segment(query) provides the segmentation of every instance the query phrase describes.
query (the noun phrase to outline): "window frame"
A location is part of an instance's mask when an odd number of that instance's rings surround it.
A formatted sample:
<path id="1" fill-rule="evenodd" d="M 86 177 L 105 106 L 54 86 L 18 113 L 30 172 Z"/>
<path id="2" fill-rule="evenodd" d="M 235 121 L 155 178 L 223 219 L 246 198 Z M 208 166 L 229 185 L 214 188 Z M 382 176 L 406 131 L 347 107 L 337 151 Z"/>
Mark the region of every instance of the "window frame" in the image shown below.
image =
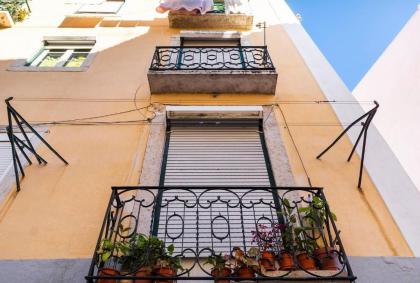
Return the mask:
<path id="1" fill-rule="evenodd" d="M 51 72 L 82 72 L 87 70 L 91 64 L 97 52 L 96 45 L 96 39 L 93 37 L 44 37 L 42 45 L 35 54 L 27 59 L 16 60 L 8 69 L 8 71 L 20 71 Z M 52 50 L 55 52 L 63 52 L 55 66 L 46 67 L 44 66 L 39 66 Z M 74 67 L 66 66 L 70 61 L 73 55 L 81 52 L 86 52 L 87 54 L 85 59 L 80 66 Z"/>

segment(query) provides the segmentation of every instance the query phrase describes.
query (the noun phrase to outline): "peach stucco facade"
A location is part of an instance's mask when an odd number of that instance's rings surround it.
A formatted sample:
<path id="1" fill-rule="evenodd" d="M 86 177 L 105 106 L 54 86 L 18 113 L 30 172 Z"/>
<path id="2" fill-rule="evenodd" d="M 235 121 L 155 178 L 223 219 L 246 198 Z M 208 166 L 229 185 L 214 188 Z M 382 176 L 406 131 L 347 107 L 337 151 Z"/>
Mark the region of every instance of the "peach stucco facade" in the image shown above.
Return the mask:
<path id="1" fill-rule="evenodd" d="M 345 160 L 353 145 L 347 137 L 320 161 L 315 158 L 343 129 L 330 103 L 315 102 L 328 100 L 304 60 L 284 29 L 286 19 L 274 0 L 251 0 L 256 23 L 265 20 L 269 26 L 267 30 L 267 46 L 279 75 L 275 95 L 246 94 L 169 94 L 150 95 L 147 74 L 155 46 L 170 44 L 171 37 L 179 34 L 180 30 L 168 28 L 166 16 L 157 14 L 154 9 L 159 1 L 141 0 L 131 6 L 137 8 L 116 21 L 126 22 L 127 27 L 104 27 L 99 23 L 95 28 L 60 28 L 66 12 L 63 7 L 65 1 L 51 1 L 33 0 L 33 13 L 29 19 L 13 28 L 0 30 L 0 101 L 14 96 L 13 106 L 26 118 L 33 123 L 58 121 L 103 115 L 149 106 L 150 111 L 163 105 L 270 105 L 280 128 L 292 169 L 296 185 L 308 186 L 299 153 L 313 186 L 324 187 L 327 198 L 338 219 L 338 225 L 348 254 L 352 256 L 412 256 L 413 253 L 369 175 L 365 172 L 361 191 L 356 188 L 360 158 L 356 156 L 349 164 Z M 150 129 L 149 122 L 113 125 L 49 125 L 44 137 L 71 163 L 66 167 L 42 145 L 38 151 L 47 157 L 49 164 L 45 166 L 32 165 L 26 168 L 27 175 L 22 182 L 22 190 L 18 193 L 12 189 L 0 205 L 0 259 L 35 259 L 88 258 L 92 255 L 112 185 L 138 185 Z M 43 36 L 96 36 L 96 54 L 86 72 L 30 72 L 9 70 L 9 66 L 16 60 L 29 58 L 40 46 Z M 120 121 L 143 120 L 152 113 L 142 110 L 88 121 Z M 256 28 L 246 32 L 252 45 L 262 45 L 263 31 Z M 0 109 L 0 125 L 7 123 L 6 108 L 4 104 Z M 352 108 L 353 104 L 344 104 L 339 107 Z"/>

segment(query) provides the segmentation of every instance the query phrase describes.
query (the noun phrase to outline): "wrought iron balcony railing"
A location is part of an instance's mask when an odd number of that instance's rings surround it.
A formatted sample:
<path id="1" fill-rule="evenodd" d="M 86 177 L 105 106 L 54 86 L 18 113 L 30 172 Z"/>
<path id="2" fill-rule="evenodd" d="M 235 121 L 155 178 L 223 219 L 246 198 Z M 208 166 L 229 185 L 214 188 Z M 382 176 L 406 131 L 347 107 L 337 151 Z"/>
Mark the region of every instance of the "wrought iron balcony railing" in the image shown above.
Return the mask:
<path id="1" fill-rule="evenodd" d="M 106 282 L 117 282 L 168 283 L 190 281 L 227 283 L 243 280 L 242 268 L 249 267 L 252 271 L 247 278 L 247 282 L 302 280 L 355 280 L 334 220 L 335 216 L 330 210 L 321 188 L 291 188 L 201 187 L 114 187 L 112 193 L 88 274 L 86 278 L 88 282 L 105 282 L 100 280 L 115 280 Z M 222 262 L 220 266 L 227 267 L 228 273 L 217 273 L 212 267 L 215 258 Z M 162 273 L 163 267 L 171 267 L 172 273 Z"/>
<path id="2" fill-rule="evenodd" d="M 158 46 L 155 51 L 151 65 L 149 70 L 156 71 L 195 70 L 261 70 L 275 70 L 266 46 L 181 46 Z"/>

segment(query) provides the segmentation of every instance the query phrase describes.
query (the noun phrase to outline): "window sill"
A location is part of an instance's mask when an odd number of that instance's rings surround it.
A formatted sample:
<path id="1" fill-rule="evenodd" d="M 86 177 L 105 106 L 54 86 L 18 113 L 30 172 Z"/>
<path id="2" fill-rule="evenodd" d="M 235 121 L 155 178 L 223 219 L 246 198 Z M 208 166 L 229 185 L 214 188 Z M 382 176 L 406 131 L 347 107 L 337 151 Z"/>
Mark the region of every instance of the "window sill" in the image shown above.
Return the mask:
<path id="1" fill-rule="evenodd" d="M 39 67 L 21 66 L 17 67 L 12 66 L 7 69 L 7 71 L 20 72 L 83 72 L 87 71 L 88 67 Z"/>

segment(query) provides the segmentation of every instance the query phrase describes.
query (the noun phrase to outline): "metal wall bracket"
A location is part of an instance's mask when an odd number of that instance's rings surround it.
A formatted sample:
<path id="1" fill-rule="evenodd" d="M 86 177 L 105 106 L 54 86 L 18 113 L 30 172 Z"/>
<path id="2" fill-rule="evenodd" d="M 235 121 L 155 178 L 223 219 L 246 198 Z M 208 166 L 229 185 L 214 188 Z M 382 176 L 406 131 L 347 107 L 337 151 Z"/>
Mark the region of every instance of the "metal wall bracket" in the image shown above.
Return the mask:
<path id="1" fill-rule="evenodd" d="M 319 159 L 337 143 L 351 128 L 361 121 L 362 128 L 355 143 L 349 156 L 347 160 L 349 162 L 351 159 L 359 142 L 363 135 L 363 140 L 361 160 L 359 172 L 358 184 L 358 188 L 361 189 L 361 186 L 363 171 L 364 162 L 366 146 L 367 134 L 370 124 L 374 117 L 380 104 L 376 101 L 374 101 L 375 107 L 373 108 L 350 124 L 326 149 L 319 154 L 316 158 Z"/>
<path id="2" fill-rule="evenodd" d="M 9 96 L 5 101 L 7 107 L 8 125 L 6 128 L 7 134 L 11 145 L 13 161 L 14 172 L 16 181 L 16 186 L 18 193 L 20 190 L 20 184 L 19 171 L 23 178 L 25 175 L 22 164 L 18 154 L 18 150 L 24 157 L 30 165 L 32 164 L 31 160 L 25 150 L 33 154 L 40 165 L 46 165 L 47 161 L 40 156 L 36 151 L 27 134 L 28 131 L 35 135 L 38 138 L 66 165 L 68 165 L 68 163 L 46 140 L 23 118 L 13 107 L 10 102 L 14 98 Z M 24 138 L 24 140 L 16 136 L 14 130 L 14 123 L 18 127 Z"/>

